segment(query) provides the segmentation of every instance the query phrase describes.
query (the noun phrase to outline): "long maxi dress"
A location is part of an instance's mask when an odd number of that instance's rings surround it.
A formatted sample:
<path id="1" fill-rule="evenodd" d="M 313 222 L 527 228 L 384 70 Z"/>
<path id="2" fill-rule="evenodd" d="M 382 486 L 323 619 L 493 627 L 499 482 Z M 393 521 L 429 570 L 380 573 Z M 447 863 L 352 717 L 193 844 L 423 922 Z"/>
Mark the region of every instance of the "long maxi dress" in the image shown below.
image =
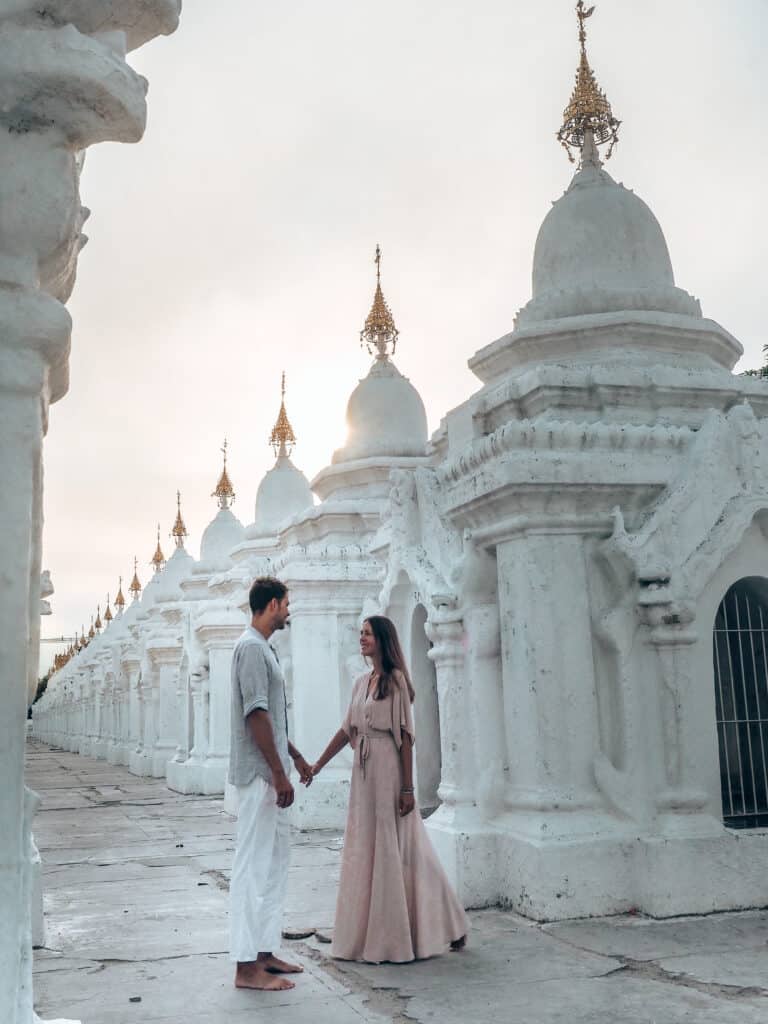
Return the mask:
<path id="1" fill-rule="evenodd" d="M 411 704 L 405 681 L 397 673 L 387 697 L 379 701 L 368 695 L 369 674 L 357 679 L 342 727 L 355 751 L 331 955 L 347 960 L 406 962 L 439 954 L 468 931 L 468 921 L 429 840 L 418 807 L 402 818 L 398 810 L 402 772 L 400 754 L 403 732 L 414 738 Z"/>

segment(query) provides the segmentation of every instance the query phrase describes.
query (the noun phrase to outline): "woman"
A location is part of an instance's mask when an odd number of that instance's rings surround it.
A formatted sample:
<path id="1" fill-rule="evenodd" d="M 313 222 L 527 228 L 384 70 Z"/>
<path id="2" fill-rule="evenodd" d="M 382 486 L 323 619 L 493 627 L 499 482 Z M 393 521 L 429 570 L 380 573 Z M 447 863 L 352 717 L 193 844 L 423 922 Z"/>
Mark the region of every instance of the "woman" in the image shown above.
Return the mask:
<path id="1" fill-rule="evenodd" d="M 414 693 L 393 622 L 383 616 L 372 616 L 364 621 L 360 636 L 361 654 L 372 663 L 372 671 L 356 680 L 344 722 L 312 769 L 313 777 L 350 742 L 355 753 L 331 955 L 346 960 L 405 962 L 440 954 L 450 945 L 455 951 L 464 947 L 467 925 L 465 914 L 432 848 L 415 801 L 413 782 L 413 753 L 414 733 L 411 709 Z"/>

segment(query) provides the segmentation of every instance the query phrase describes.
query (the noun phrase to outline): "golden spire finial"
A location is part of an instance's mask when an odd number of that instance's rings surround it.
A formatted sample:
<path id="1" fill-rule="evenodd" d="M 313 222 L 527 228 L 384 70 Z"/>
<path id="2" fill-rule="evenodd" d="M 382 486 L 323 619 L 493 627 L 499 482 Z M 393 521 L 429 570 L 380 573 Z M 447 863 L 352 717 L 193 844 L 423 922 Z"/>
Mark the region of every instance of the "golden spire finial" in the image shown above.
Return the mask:
<path id="1" fill-rule="evenodd" d="M 110 607 L 110 601 L 109 594 L 107 594 L 107 599 L 104 620 L 107 624 L 112 621 L 113 617 Z"/>
<path id="2" fill-rule="evenodd" d="M 269 443 L 273 448 L 276 457 L 289 456 L 296 442 L 296 438 L 285 408 L 285 373 L 283 370 L 281 384 L 281 404 L 278 416 L 269 439 Z"/>
<path id="3" fill-rule="evenodd" d="M 137 574 L 137 567 L 138 561 L 136 556 L 134 559 L 134 572 L 132 580 L 129 587 L 129 592 L 132 593 L 134 601 L 138 600 L 142 587 Z M 158 545 L 159 543 L 159 537 L 158 539 Z"/>
<path id="4" fill-rule="evenodd" d="M 118 610 L 121 611 L 125 608 L 126 601 L 122 591 L 122 576 L 119 576 L 119 583 L 118 592 L 115 601 L 115 605 Z"/>
<path id="5" fill-rule="evenodd" d="M 223 454 L 223 469 L 215 490 L 211 496 L 217 497 L 220 508 L 227 509 L 235 498 L 235 493 L 227 471 L 227 441 L 225 437 L 221 451 Z"/>
<path id="6" fill-rule="evenodd" d="M 177 515 L 170 535 L 174 538 L 177 548 L 183 547 L 183 543 L 184 537 L 189 536 L 182 517 L 180 505 L 180 491 L 177 490 Z"/>
<path id="7" fill-rule="evenodd" d="M 97 612 L 95 621 L 94 626 L 97 632 L 101 630 L 103 625 L 100 616 L 100 603 L 97 606 Z"/>
<path id="8" fill-rule="evenodd" d="M 370 354 L 376 353 L 377 359 L 384 360 L 388 358 L 388 346 L 391 345 L 392 354 L 394 354 L 399 333 L 396 327 L 393 316 L 384 298 L 381 286 L 381 278 L 380 269 L 382 256 L 380 247 L 377 243 L 374 260 L 376 267 L 376 288 L 372 306 L 360 335 L 361 347 L 365 345 Z"/>
<path id="9" fill-rule="evenodd" d="M 597 146 L 610 141 L 606 156 L 608 160 L 618 139 L 618 130 L 621 122 L 614 117 L 610 104 L 604 93 L 598 86 L 587 57 L 585 20 L 594 14 L 595 6 L 584 9 L 584 0 L 577 0 L 576 11 L 579 27 L 580 59 L 575 85 L 570 101 L 563 113 L 564 121 L 557 134 L 557 139 L 566 150 L 570 161 L 575 162 L 570 148 L 581 150 L 590 135 Z"/>
<path id="10" fill-rule="evenodd" d="M 153 565 L 155 573 L 157 573 L 162 569 L 166 562 L 165 558 L 160 545 L 160 525 L 158 522 L 157 529 L 157 542 L 156 549 L 149 564 Z"/>
<path id="11" fill-rule="evenodd" d="M 93 616 L 91 616 L 91 622 L 90 627 L 88 633 L 88 638 L 93 639 L 95 635 L 94 623 Z"/>

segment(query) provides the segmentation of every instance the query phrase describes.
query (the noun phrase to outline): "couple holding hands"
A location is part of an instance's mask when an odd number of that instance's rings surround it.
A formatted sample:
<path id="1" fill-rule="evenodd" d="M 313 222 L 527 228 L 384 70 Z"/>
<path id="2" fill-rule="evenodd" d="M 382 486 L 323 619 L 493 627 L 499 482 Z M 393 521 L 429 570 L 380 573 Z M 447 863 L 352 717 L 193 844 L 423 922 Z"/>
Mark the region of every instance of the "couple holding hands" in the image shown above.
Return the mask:
<path id="1" fill-rule="evenodd" d="M 413 781 L 414 728 L 411 706 L 415 696 L 394 625 L 382 615 L 364 619 L 360 635 L 360 651 L 373 668 L 356 680 L 344 721 L 315 764 L 310 765 L 289 740 L 284 678 L 269 638 L 289 621 L 288 587 L 275 578 L 257 578 L 248 591 L 252 622 L 237 642 L 232 661 L 232 708 L 229 782 L 238 789 L 239 807 L 236 848 L 230 887 L 231 958 L 236 964 L 235 986 L 276 991 L 294 986 L 285 976 L 303 969 L 273 955 L 280 946 L 290 850 L 290 823 L 287 811 L 295 795 L 289 776 L 291 760 L 306 786 L 348 743 L 355 751 L 331 954 L 339 959 L 403 963 L 463 948 L 467 930 L 466 916 L 432 848 L 415 801 Z"/>

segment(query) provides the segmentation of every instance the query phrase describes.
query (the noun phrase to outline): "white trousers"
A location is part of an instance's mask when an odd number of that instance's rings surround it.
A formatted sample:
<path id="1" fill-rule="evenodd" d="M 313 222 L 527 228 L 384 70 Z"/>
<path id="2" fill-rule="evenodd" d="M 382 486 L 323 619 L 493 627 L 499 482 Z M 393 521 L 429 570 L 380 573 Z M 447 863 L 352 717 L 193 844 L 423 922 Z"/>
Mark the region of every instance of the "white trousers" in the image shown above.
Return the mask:
<path id="1" fill-rule="evenodd" d="M 238 788 L 239 803 L 236 848 L 230 886 L 230 957 L 235 962 L 255 961 L 259 952 L 270 952 L 280 949 L 290 850 L 290 810 L 277 808 L 275 788 L 258 775 L 248 786 Z"/>

